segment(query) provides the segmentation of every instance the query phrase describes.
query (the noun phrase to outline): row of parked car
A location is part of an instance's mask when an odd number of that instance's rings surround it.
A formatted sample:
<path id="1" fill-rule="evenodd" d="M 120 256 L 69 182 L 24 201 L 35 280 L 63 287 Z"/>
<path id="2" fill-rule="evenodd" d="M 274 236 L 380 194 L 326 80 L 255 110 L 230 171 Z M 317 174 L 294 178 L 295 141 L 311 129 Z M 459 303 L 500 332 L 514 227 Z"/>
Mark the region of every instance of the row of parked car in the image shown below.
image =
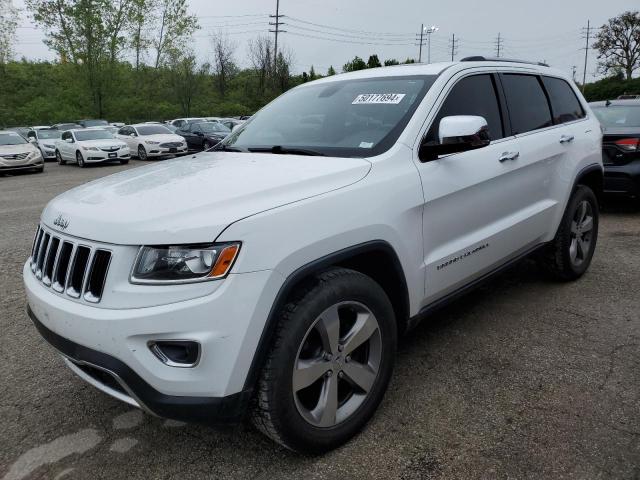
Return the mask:
<path id="1" fill-rule="evenodd" d="M 148 122 L 130 125 L 116 122 L 110 124 L 105 120 L 83 120 L 71 123 L 61 123 L 49 126 L 17 127 L 0 132 L 0 171 L 13 170 L 29 170 L 43 172 L 45 160 L 57 160 L 58 164 L 75 163 L 82 168 L 87 164 L 114 161 L 126 164 L 132 156 L 143 160 L 181 155 L 209 149 L 226 137 L 235 128 L 244 123 L 244 119 L 212 117 L 195 117 L 193 118 L 180 118 L 165 122 Z"/>

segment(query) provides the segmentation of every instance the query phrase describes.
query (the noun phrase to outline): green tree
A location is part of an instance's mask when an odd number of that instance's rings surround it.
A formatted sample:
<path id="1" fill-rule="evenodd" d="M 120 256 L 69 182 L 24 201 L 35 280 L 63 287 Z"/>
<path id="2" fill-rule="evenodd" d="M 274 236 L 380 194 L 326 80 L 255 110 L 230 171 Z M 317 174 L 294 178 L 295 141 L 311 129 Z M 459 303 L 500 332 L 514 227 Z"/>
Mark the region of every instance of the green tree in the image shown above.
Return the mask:
<path id="1" fill-rule="evenodd" d="M 373 68 L 380 67 L 382 66 L 378 57 L 375 53 L 374 55 L 370 55 L 370 56 L 367 62 L 367 68 Z"/>
<path id="2" fill-rule="evenodd" d="M 640 68 L 640 11 L 627 11 L 616 17 L 609 19 L 608 23 L 604 24 L 596 36 L 596 41 L 592 46 L 599 51 L 599 66 L 602 73 L 606 74 L 621 68 L 625 73 L 627 81 L 631 79 L 634 71 Z"/>
<path id="3" fill-rule="evenodd" d="M 384 66 L 388 66 L 399 65 L 399 61 L 395 59 L 388 59 L 384 61 Z"/>
<path id="4" fill-rule="evenodd" d="M 333 66 L 328 67 L 327 76 L 332 76 L 336 74 L 336 72 Z"/>
<path id="5" fill-rule="evenodd" d="M 212 37 L 213 57 L 214 55 L 213 65 L 213 69 L 216 77 L 218 89 L 221 97 L 225 97 L 226 92 L 229 80 L 236 73 L 237 69 L 234 59 L 234 53 L 236 48 L 236 44 L 230 41 L 227 36 L 223 35 L 221 32 Z"/>
<path id="6" fill-rule="evenodd" d="M 174 52 L 169 51 L 173 49 L 183 49 L 181 43 L 199 29 L 197 17 L 188 13 L 188 9 L 187 0 L 161 0 L 154 2 L 157 6 L 156 17 L 157 15 L 157 24 L 156 26 L 158 33 L 156 37 L 152 39 L 152 44 L 156 51 L 155 61 L 154 63 L 156 70 L 161 64 L 165 58 L 171 55 L 175 56 Z"/>
<path id="7" fill-rule="evenodd" d="M 13 4 L 12 0 L 0 0 L 0 64 L 3 64 L 9 61 L 13 55 L 13 49 L 16 39 L 16 31 L 18 23 L 18 10 Z"/>
<path id="8" fill-rule="evenodd" d="M 402 63 L 407 64 L 412 64 L 416 63 L 416 60 L 412 58 L 409 58 L 409 57 Z"/>
<path id="9" fill-rule="evenodd" d="M 343 65 L 343 71 L 346 72 L 350 72 L 355 71 L 362 70 L 367 68 L 367 64 L 365 63 L 363 59 L 358 56 L 355 56 L 353 60 Z"/>
<path id="10" fill-rule="evenodd" d="M 312 64 L 309 73 L 309 80 L 314 81 L 317 77 L 316 73 L 313 66 Z"/>

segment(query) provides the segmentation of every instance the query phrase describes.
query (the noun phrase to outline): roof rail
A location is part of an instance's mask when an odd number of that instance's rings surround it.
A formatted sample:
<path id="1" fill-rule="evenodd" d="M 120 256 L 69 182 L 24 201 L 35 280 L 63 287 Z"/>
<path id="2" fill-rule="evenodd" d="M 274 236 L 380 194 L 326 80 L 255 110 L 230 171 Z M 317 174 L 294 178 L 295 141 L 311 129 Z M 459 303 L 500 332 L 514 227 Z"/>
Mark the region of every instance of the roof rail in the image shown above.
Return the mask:
<path id="1" fill-rule="evenodd" d="M 516 59 L 512 59 L 500 57 L 471 56 L 464 58 L 460 60 L 461 62 L 484 61 L 506 62 L 515 63 L 519 63 L 536 65 L 540 66 L 549 67 L 549 65 L 545 63 L 541 62 L 534 62 Z"/>

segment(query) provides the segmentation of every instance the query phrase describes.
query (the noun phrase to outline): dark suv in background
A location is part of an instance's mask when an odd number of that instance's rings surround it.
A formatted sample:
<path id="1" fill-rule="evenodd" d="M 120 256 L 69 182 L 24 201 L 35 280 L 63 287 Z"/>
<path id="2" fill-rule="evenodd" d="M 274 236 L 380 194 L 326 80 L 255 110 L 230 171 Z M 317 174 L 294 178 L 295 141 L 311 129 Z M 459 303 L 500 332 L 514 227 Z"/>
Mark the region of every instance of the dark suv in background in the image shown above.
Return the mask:
<path id="1" fill-rule="evenodd" d="M 604 185 L 604 192 L 609 194 L 640 198 L 640 100 L 623 99 L 589 103 L 601 124 L 604 132 L 603 143 Z"/>

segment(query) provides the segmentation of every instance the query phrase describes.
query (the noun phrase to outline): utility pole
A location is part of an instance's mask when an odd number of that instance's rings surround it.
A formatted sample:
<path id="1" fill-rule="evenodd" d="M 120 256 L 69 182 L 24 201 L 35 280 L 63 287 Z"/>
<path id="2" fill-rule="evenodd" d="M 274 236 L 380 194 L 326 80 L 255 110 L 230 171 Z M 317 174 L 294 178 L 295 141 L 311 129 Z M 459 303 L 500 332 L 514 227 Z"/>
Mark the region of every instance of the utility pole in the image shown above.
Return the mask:
<path id="1" fill-rule="evenodd" d="M 426 30 L 428 47 L 428 62 L 426 63 L 430 64 L 431 62 L 430 52 L 431 50 L 430 45 L 431 47 L 431 35 L 439 30 L 439 27 L 433 26 L 433 25 Z"/>
<path id="2" fill-rule="evenodd" d="M 578 66 L 574 65 L 572 67 L 572 78 L 575 84 L 576 77 L 577 67 Z"/>
<path id="3" fill-rule="evenodd" d="M 590 20 L 588 20 L 586 30 L 584 28 L 583 31 L 585 34 L 586 41 L 584 51 L 585 49 L 584 66 L 583 73 L 582 92 L 584 92 L 586 81 L 587 64 L 588 60 L 589 43 L 591 32 L 594 28 L 590 26 Z"/>
<path id="4" fill-rule="evenodd" d="M 418 63 L 421 63 L 421 59 L 423 42 L 423 36 L 425 28 L 423 23 L 422 25 L 421 23 L 419 42 L 419 56 Z"/>
<path id="5" fill-rule="evenodd" d="M 504 41 L 502 37 L 501 38 L 501 33 L 499 32 L 495 43 L 496 51 L 496 57 L 499 58 L 500 58 L 500 54 L 502 46 Z"/>
<path id="6" fill-rule="evenodd" d="M 455 35 L 456 34 L 452 34 L 451 45 L 451 61 L 454 61 L 454 57 L 457 53 L 457 48 L 459 40 L 460 39 L 456 40 Z"/>
<path id="7" fill-rule="evenodd" d="M 278 34 L 287 32 L 278 28 L 285 23 L 280 22 L 280 18 L 286 16 L 279 14 L 279 1 L 281 0 L 276 0 L 276 15 L 269 15 L 269 17 L 275 19 L 274 23 L 273 21 L 268 24 L 274 26 L 274 29 L 269 30 L 270 33 L 275 33 L 274 54 L 274 69 L 277 63 L 278 45 Z"/>

